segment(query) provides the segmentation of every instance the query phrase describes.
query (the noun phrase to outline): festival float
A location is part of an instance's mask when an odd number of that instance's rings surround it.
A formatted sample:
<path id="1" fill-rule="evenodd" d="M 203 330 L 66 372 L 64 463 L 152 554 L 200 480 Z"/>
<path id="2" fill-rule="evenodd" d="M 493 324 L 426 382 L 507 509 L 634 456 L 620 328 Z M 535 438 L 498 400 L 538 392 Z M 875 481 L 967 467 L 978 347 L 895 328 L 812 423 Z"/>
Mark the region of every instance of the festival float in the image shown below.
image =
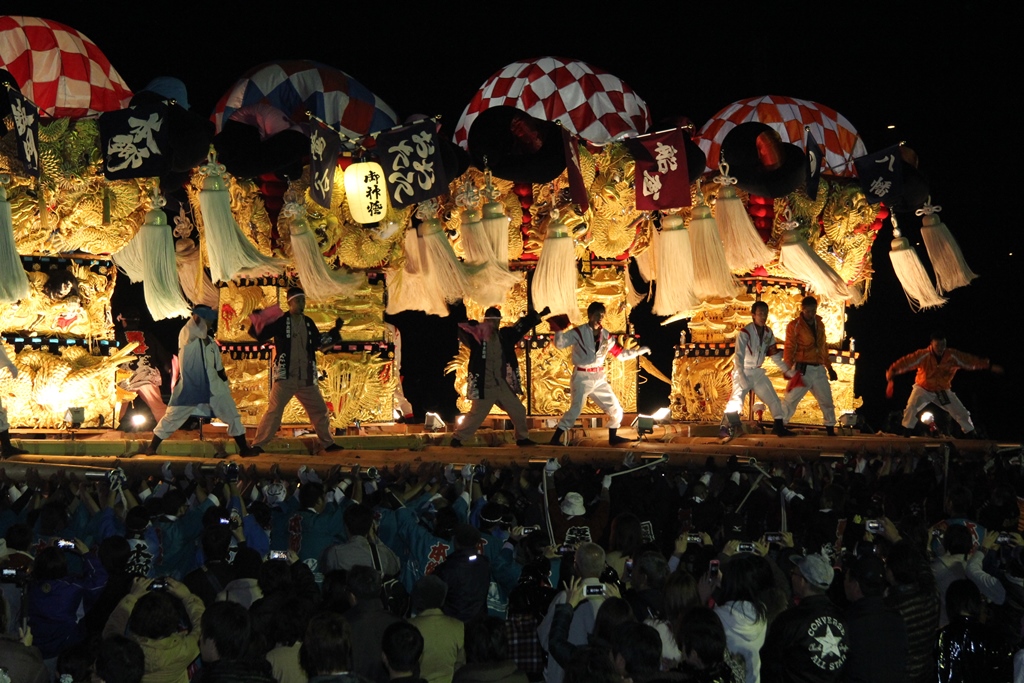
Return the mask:
<path id="1" fill-rule="evenodd" d="M 807 292 L 817 295 L 839 381 L 833 386 L 837 413 L 853 413 L 861 402 L 853 393 L 857 354 L 845 333 L 846 307 L 861 305 L 870 294 L 873 243 L 894 208 L 923 215 L 938 292 L 909 242 L 894 231 L 891 259 L 913 309 L 942 305 L 943 293 L 974 278 L 931 203 L 913 151 L 901 146 L 869 153 L 849 120 L 823 104 L 773 95 L 732 103 L 699 128 L 675 114 L 656 123 L 643 99 L 622 79 L 583 62 L 547 57 L 509 64 L 486 81 L 467 105 L 450 143 L 432 118 L 404 122 L 385 102 L 340 69 L 300 59 L 257 65 L 223 95 L 209 121 L 188 109 L 184 83 L 158 78 L 134 96 L 91 41 L 57 22 L 23 17 L 1 17 L 0 66 L 7 71 L 5 134 L 0 140 L 0 257 L 19 263 L 2 274 L 3 344 L 21 372 L 16 380 L 2 370 L 0 393 L 15 428 L 112 427 L 132 401 L 144 399 L 156 418 L 164 401 L 140 332 L 117 336 L 110 304 L 118 268 L 142 287 L 153 320 L 183 318 L 199 302 L 219 311 L 218 338 L 237 405 L 247 425 L 257 424 L 269 393 L 272 349 L 249 336 L 250 323 L 298 283 L 307 291 L 307 312 L 324 332 L 343 319 L 343 340 L 317 357 L 333 427 L 392 422 L 401 398 L 395 330 L 383 316 L 410 310 L 446 317 L 449 303 L 464 301 L 471 319 L 497 304 L 507 325 L 533 307 L 580 322 L 590 301 L 606 303 L 608 330 L 631 337 L 630 311 L 647 296 L 664 322 L 687 321 L 667 375 L 646 359 L 608 365 L 608 376 L 627 413 L 636 413 L 639 372 L 670 384 L 671 419 L 691 423 L 718 422 L 729 393 L 732 343 L 756 299 L 770 303 L 770 325 L 779 335 Z M 559 416 L 569 405 L 570 353 L 549 343 L 553 331 L 543 322 L 517 348 L 531 417 Z M 447 365 L 466 411 L 467 349 Z M 793 421 L 820 425 L 820 410 L 809 396 Z M 43 34 L 54 36 L 48 60 L 30 59 Z M 284 424 L 305 424 L 305 414 L 293 399 Z M 748 417 L 769 419 L 751 402 Z M 583 417 L 601 413 L 589 401 Z"/>

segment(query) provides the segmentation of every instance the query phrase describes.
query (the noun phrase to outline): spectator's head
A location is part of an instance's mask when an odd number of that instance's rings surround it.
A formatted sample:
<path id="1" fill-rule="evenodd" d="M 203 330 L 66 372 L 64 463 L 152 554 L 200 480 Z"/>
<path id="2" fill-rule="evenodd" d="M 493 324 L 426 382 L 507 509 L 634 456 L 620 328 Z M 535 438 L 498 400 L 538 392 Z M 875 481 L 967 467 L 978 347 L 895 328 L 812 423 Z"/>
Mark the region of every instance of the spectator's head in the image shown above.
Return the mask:
<path id="1" fill-rule="evenodd" d="M 235 571 L 236 578 L 259 579 L 263 562 L 261 555 L 255 549 L 247 547 L 239 547 L 231 564 Z"/>
<path id="2" fill-rule="evenodd" d="M 413 589 L 412 598 L 413 611 L 420 613 L 428 609 L 440 609 L 444 604 L 449 586 L 440 578 L 435 575 L 431 574 L 423 577 L 417 581 Z"/>
<path id="3" fill-rule="evenodd" d="M 141 646 L 135 641 L 122 635 L 112 635 L 101 641 L 96 652 L 95 667 L 96 677 L 103 683 L 140 683 L 145 672 L 145 659 Z"/>
<path id="4" fill-rule="evenodd" d="M 66 648 L 58 655 L 56 667 L 58 680 L 64 683 L 90 683 L 95 656 L 91 646 L 86 643 L 80 643 Z"/>
<path id="5" fill-rule="evenodd" d="M 504 621 L 495 617 L 486 616 L 474 620 L 466 624 L 465 631 L 465 646 L 467 663 L 477 663 L 500 662 L 508 659 L 508 644 Z"/>
<path id="6" fill-rule="evenodd" d="M 574 491 L 569 491 L 563 498 L 560 504 L 560 510 L 565 517 L 569 518 L 586 515 L 586 511 L 585 502 L 581 493 Z"/>
<path id="7" fill-rule="evenodd" d="M 766 620 L 766 608 L 760 597 L 761 588 L 760 581 L 760 563 L 767 562 L 761 556 L 746 554 L 739 554 L 732 557 L 721 568 L 721 583 L 716 600 L 718 604 L 747 601 L 754 606 L 758 620 Z"/>
<path id="8" fill-rule="evenodd" d="M 635 557 L 643 543 L 641 523 L 636 515 L 625 511 L 616 516 L 613 520 L 611 526 L 608 551 L 617 551 L 624 557 Z"/>
<path id="9" fill-rule="evenodd" d="M 593 633 L 595 639 L 600 641 L 607 645 L 612 642 L 613 633 L 622 623 L 635 622 L 636 620 L 629 602 L 621 598 L 609 597 L 602 602 L 595 618 Z"/>
<path id="10" fill-rule="evenodd" d="M 847 494 L 846 489 L 840 485 L 832 483 L 825 486 L 822 490 L 819 503 L 822 510 L 836 510 L 841 512 L 846 508 Z"/>
<path id="11" fill-rule="evenodd" d="M 673 623 L 688 611 L 700 604 L 700 599 L 697 582 L 690 573 L 682 569 L 678 569 L 669 576 L 664 589 L 664 608 L 665 616 L 669 623 Z"/>
<path id="12" fill-rule="evenodd" d="M 497 527 L 502 527 L 506 525 L 508 512 L 508 507 L 493 500 L 491 500 L 484 505 L 480 511 L 478 526 L 483 531 L 489 531 Z"/>
<path id="13" fill-rule="evenodd" d="M 456 550 L 476 550 L 480 543 L 481 537 L 479 530 L 471 524 L 461 523 L 456 526 L 454 534 L 453 541 Z"/>
<path id="14" fill-rule="evenodd" d="M 844 581 L 844 588 L 847 599 L 852 602 L 868 597 L 882 597 L 887 586 L 885 563 L 875 555 L 865 555 L 856 559 L 848 565 Z"/>
<path id="15" fill-rule="evenodd" d="M 17 523 L 11 525 L 7 530 L 4 537 L 8 549 L 24 552 L 28 552 L 32 540 L 33 534 L 31 527 L 24 523 Z"/>
<path id="16" fill-rule="evenodd" d="M 697 607 L 690 611 L 678 626 L 675 635 L 681 652 L 685 660 L 696 668 L 707 671 L 719 669 L 723 664 L 724 654 L 727 646 L 725 632 L 720 619 L 712 610 L 706 607 Z"/>
<path id="17" fill-rule="evenodd" d="M 648 551 L 641 554 L 635 561 L 633 571 L 633 584 L 638 589 L 651 589 L 662 591 L 668 578 L 669 573 L 667 560 L 661 553 Z"/>
<path id="18" fill-rule="evenodd" d="M 579 545 L 575 554 L 575 566 L 577 575 L 582 578 L 599 578 L 604 570 L 606 561 L 604 549 L 600 545 L 590 542 L 586 542 Z"/>
<path id="19" fill-rule="evenodd" d="M 152 590 L 147 592 L 138 599 L 131 613 L 128 624 L 129 631 L 134 635 L 154 640 L 165 638 L 177 633 L 179 624 L 179 615 L 174 598 L 163 590 Z"/>
<path id="20" fill-rule="evenodd" d="M 140 536 L 147 528 L 151 522 L 151 514 L 149 509 L 142 505 L 137 505 L 128 510 L 125 517 L 125 523 L 126 531 L 129 536 Z"/>
<path id="21" fill-rule="evenodd" d="M 828 559 L 819 554 L 812 554 L 804 556 L 797 555 L 792 558 L 793 567 L 791 571 L 791 583 L 794 596 L 802 598 L 825 593 L 831 584 L 834 577 L 834 571 Z"/>
<path id="22" fill-rule="evenodd" d="M 260 573 L 258 581 L 260 589 L 265 597 L 276 592 L 290 589 L 292 585 L 292 576 L 290 568 L 286 560 L 274 559 L 262 563 L 260 567 Z"/>
<path id="23" fill-rule="evenodd" d="M 67 576 L 68 572 L 67 560 L 64 551 L 51 545 L 40 550 L 32 563 L 31 576 L 34 582 L 40 582 L 58 580 Z"/>
<path id="24" fill-rule="evenodd" d="M 206 607 L 201 619 L 201 629 L 202 635 L 200 643 L 201 654 L 205 662 L 224 660 L 239 660 L 243 658 L 249 643 L 251 632 L 251 623 L 248 610 L 240 604 L 229 601 L 220 601 Z"/>
<path id="25" fill-rule="evenodd" d="M 98 548 L 98 555 L 101 562 L 104 567 L 109 574 L 121 574 L 126 571 L 131 552 L 130 546 L 127 540 L 124 536 L 109 536 L 101 541 Z"/>
<path id="26" fill-rule="evenodd" d="M 973 496 L 970 489 L 965 486 L 957 485 L 950 488 L 946 501 L 946 510 L 947 514 L 954 518 L 961 518 L 974 519 Z"/>
<path id="27" fill-rule="evenodd" d="M 346 588 L 355 601 L 357 603 L 380 598 L 381 586 L 381 577 L 379 572 L 372 567 L 357 564 L 350 569 L 346 578 Z"/>
<path id="28" fill-rule="evenodd" d="M 217 523 L 205 527 L 202 532 L 201 541 L 204 557 L 206 562 L 222 562 L 227 560 L 230 550 L 230 545 L 232 534 L 230 526 Z"/>
<path id="29" fill-rule="evenodd" d="M 957 524 L 948 526 L 943 535 L 942 542 L 946 552 L 952 555 L 966 555 L 970 553 L 973 548 L 974 541 L 970 530 L 965 525 Z"/>
<path id="30" fill-rule="evenodd" d="M 612 654 L 616 667 L 622 675 L 634 679 L 650 677 L 660 670 L 662 646 L 661 638 L 656 629 L 646 624 L 635 622 L 626 622 L 617 627 L 612 635 Z"/>
<path id="31" fill-rule="evenodd" d="M 947 589 L 945 597 L 947 613 L 951 619 L 960 616 L 979 618 L 982 605 L 980 592 L 977 586 L 969 579 L 959 579 L 952 582 Z"/>
<path id="32" fill-rule="evenodd" d="M 329 612 L 323 612 L 311 618 L 300 646 L 299 657 L 301 667 L 309 678 L 350 671 L 351 667 L 351 632 L 348 623 L 342 616 Z"/>
<path id="33" fill-rule="evenodd" d="M 371 508 L 361 503 L 354 503 L 346 509 L 344 516 L 344 523 L 350 538 L 356 536 L 367 537 L 374 522 L 374 514 Z"/>
<path id="34" fill-rule="evenodd" d="M 312 509 L 320 511 L 324 504 L 324 488 L 322 484 L 317 482 L 309 482 L 302 484 L 299 488 L 299 501 L 301 509 Z"/>
<path id="35" fill-rule="evenodd" d="M 563 683 L 622 683 L 623 679 L 608 656 L 608 652 L 604 647 L 588 646 L 576 647 L 572 654 L 564 673 Z"/>
<path id="36" fill-rule="evenodd" d="M 385 629 L 381 643 L 382 660 L 392 679 L 400 676 L 415 677 L 419 675 L 420 660 L 423 654 L 424 640 L 419 630 L 409 622 L 400 621 L 392 624 Z"/>

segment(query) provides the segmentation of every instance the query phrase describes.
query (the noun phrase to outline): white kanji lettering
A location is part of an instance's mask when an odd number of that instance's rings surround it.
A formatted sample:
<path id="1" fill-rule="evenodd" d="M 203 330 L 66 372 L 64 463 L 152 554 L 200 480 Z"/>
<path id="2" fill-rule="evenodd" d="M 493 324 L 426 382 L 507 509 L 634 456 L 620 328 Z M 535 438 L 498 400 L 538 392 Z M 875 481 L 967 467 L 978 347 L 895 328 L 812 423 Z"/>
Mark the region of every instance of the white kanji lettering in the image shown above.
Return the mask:
<path id="1" fill-rule="evenodd" d="M 430 131 L 412 135 L 412 140 L 416 145 L 416 154 L 422 159 L 426 159 L 434 153 L 435 149 L 433 143 L 433 135 Z"/>
<path id="2" fill-rule="evenodd" d="M 311 157 L 319 161 L 323 161 L 323 156 L 326 146 L 326 141 L 319 133 L 319 131 L 314 131 L 311 137 Z"/>
<path id="3" fill-rule="evenodd" d="M 658 200 L 659 198 L 662 187 L 661 177 L 657 173 L 652 175 L 649 171 L 645 170 L 643 177 L 643 192 L 644 196 L 651 196 L 654 200 Z"/>
<path id="4" fill-rule="evenodd" d="M 417 178 L 420 189 L 427 190 L 432 188 L 436 179 L 433 167 L 434 163 L 425 161 L 424 162 L 416 161 L 412 163 L 414 169 L 418 174 Z"/>
<path id="5" fill-rule="evenodd" d="M 887 164 L 888 171 L 892 172 L 894 169 L 894 164 L 896 159 L 895 155 L 888 155 L 875 161 L 876 164 Z"/>
<path id="6" fill-rule="evenodd" d="M 411 144 L 408 140 L 403 140 L 396 145 L 389 148 L 388 152 L 395 155 L 392 161 L 392 170 L 401 170 L 409 167 L 410 163 L 409 158 L 413 151 Z"/>
<path id="7" fill-rule="evenodd" d="M 870 185 L 870 189 L 872 194 L 879 197 L 884 197 L 889 191 L 892 185 L 891 181 L 885 180 L 880 177 L 872 181 Z"/>
<path id="8" fill-rule="evenodd" d="M 403 193 L 407 193 L 412 198 L 414 191 L 412 184 L 415 178 L 415 170 L 405 174 L 397 171 L 388 176 L 388 181 L 393 187 L 393 196 L 396 203 L 401 202 Z"/>
<path id="9" fill-rule="evenodd" d="M 670 170 L 674 171 L 678 169 L 677 160 L 677 156 L 678 150 L 672 146 L 658 142 L 655 147 L 655 161 L 657 162 L 659 173 L 666 173 Z"/>
<path id="10" fill-rule="evenodd" d="M 108 143 L 107 153 L 108 157 L 115 157 L 123 161 L 119 164 L 108 164 L 108 171 L 119 171 L 128 167 L 139 168 L 149 156 L 162 154 L 154 138 L 154 133 L 159 131 L 163 122 L 158 112 L 154 112 L 146 119 L 129 117 L 130 133 L 114 136 Z"/>
<path id="11" fill-rule="evenodd" d="M 24 107 L 24 103 L 19 99 L 12 96 L 12 111 L 18 136 L 21 140 L 26 165 L 35 167 L 38 163 L 38 153 L 33 131 L 31 126 L 35 123 L 35 114 L 29 114 Z"/>
<path id="12" fill-rule="evenodd" d="M 330 168 L 325 168 L 322 173 L 317 175 L 314 185 L 322 197 L 328 197 L 330 193 L 332 184 L 330 174 Z"/>

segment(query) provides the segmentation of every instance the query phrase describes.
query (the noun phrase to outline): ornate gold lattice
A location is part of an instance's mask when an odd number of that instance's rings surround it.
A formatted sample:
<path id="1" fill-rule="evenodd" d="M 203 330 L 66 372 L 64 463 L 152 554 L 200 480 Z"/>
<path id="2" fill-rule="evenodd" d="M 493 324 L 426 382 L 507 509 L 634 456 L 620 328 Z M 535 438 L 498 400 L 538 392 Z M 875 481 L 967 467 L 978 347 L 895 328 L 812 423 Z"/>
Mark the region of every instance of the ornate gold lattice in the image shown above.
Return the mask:
<path id="1" fill-rule="evenodd" d="M 68 407 L 83 407 L 85 415 L 82 427 L 111 426 L 117 394 L 115 380 L 117 368 L 137 359 L 132 353 L 137 344 L 131 343 L 109 356 L 92 356 L 84 346 L 60 347 L 60 354 L 28 348 L 16 354 L 11 346 L 5 344 L 5 350 L 19 370 L 18 378 L 12 378 L 8 370 L 0 371 L 0 399 L 8 411 L 8 420 L 12 425 L 29 428 L 54 429 L 64 426 L 64 417 Z"/>
<path id="2" fill-rule="evenodd" d="M 255 340 L 247 333 L 250 327 L 249 315 L 259 309 L 265 309 L 282 303 L 278 287 L 274 285 L 254 285 L 244 286 L 231 282 L 219 289 L 219 316 L 217 334 L 217 340 L 224 342 L 251 342 Z"/>
<path id="3" fill-rule="evenodd" d="M 83 338 L 87 340 L 113 340 L 114 332 L 110 303 L 116 279 L 116 271 L 112 264 L 102 262 L 94 266 L 89 261 L 74 260 L 48 268 L 42 263 L 34 263 L 34 269 L 28 273 L 30 296 L 6 307 L 2 328 L 6 330 L 39 336 L 47 336 L 61 338 Z"/>

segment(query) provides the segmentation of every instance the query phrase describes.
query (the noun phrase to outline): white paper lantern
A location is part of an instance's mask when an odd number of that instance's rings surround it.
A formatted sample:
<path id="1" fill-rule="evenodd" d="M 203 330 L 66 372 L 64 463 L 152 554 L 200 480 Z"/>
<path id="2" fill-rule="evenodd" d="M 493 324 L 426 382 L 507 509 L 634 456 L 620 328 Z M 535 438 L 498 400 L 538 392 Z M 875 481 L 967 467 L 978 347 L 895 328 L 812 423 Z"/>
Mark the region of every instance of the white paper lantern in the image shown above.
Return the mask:
<path id="1" fill-rule="evenodd" d="M 388 195 L 384 180 L 384 171 L 378 162 L 358 162 L 352 164 L 345 170 L 344 177 L 345 191 L 351 214 L 354 220 L 361 224 L 377 223 L 384 219 L 389 207 Z"/>

